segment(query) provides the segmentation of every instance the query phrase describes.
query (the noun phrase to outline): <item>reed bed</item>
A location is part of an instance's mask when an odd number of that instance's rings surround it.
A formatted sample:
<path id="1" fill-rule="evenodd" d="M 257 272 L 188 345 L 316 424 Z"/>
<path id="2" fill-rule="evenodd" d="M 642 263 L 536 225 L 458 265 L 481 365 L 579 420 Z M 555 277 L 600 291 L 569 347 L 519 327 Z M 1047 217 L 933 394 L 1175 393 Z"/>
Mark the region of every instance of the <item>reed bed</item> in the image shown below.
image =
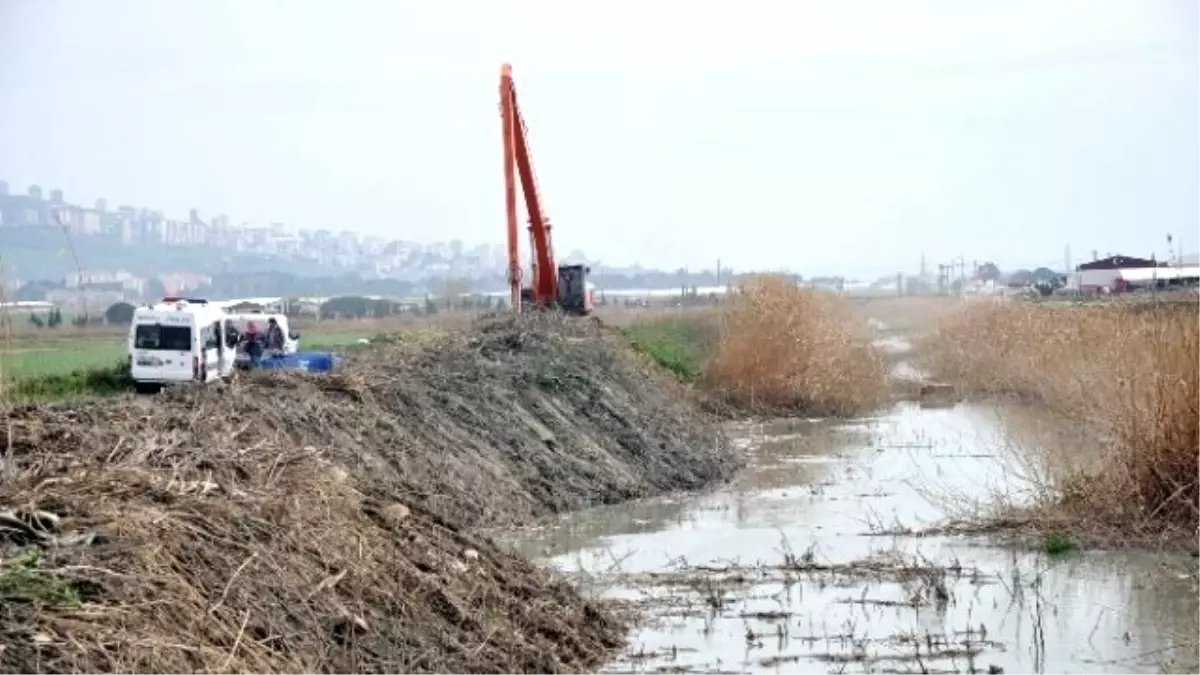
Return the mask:
<path id="1" fill-rule="evenodd" d="M 1077 519 L 1125 532 L 1194 531 L 1199 523 L 1197 467 L 1200 456 L 1200 315 L 1194 302 L 1152 304 L 1054 305 L 1019 302 L 980 302 L 967 304 L 922 340 L 920 351 L 933 374 L 955 385 L 962 393 L 1013 397 L 1060 411 L 1096 439 L 1091 445 L 1098 457 L 1080 458 L 1079 466 L 1102 466 L 1101 471 L 1080 469 L 1057 480 L 1055 504 Z"/>
<path id="2" fill-rule="evenodd" d="M 848 416 L 867 412 L 887 400 L 888 391 L 886 360 L 872 344 L 869 328 L 844 299 L 833 293 L 798 287 L 785 277 L 765 276 L 748 283 L 741 294 L 725 305 L 717 316 L 720 337 L 699 381 L 703 388 L 719 400 L 742 409 L 758 412 L 801 410 L 811 414 Z"/>

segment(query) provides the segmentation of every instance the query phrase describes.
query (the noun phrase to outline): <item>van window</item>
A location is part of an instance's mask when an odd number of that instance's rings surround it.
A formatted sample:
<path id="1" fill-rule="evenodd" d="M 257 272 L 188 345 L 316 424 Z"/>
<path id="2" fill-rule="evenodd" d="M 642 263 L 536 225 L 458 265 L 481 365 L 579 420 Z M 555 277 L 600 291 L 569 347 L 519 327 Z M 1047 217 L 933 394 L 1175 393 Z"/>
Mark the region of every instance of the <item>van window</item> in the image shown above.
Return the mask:
<path id="1" fill-rule="evenodd" d="M 190 326 L 168 326 L 143 324 L 136 327 L 135 338 L 135 348 L 149 350 L 178 351 L 191 351 L 192 334 Z"/>
<path id="2" fill-rule="evenodd" d="M 201 330 L 201 339 L 205 350 L 212 349 L 219 349 L 219 343 L 218 339 L 219 331 L 219 322 L 205 327 Z"/>

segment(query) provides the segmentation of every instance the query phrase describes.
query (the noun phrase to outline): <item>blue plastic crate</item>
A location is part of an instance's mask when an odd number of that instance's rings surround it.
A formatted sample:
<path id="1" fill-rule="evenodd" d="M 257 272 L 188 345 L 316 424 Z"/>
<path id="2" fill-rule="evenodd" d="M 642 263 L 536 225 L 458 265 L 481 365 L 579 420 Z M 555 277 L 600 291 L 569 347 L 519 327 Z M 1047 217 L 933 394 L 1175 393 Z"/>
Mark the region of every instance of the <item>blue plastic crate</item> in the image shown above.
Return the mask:
<path id="1" fill-rule="evenodd" d="M 328 372 L 340 365 L 342 358 L 334 354 L 326 352 L 297 352 L 290 354 L 282 354 L 262 359 L 259 364 L 260 368 L 270 370 L 296 370 L 306 372 Z"/>

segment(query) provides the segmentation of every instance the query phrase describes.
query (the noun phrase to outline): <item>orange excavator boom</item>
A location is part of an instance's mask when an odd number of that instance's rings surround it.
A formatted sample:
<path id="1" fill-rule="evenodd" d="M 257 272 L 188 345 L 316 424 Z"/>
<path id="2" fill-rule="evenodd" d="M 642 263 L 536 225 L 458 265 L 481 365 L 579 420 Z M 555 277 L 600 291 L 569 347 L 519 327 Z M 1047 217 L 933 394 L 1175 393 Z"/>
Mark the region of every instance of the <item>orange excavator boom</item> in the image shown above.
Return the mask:
<path id="1" fill-rule="evenodd" d="M 519 259 L 518 228 L 517 223 L 517 201 L 514 171 L 513 108 L 510 102 L 512 98 L 512 84 L 511 69 L 506 63 L 502 68 L 500 90 L 504 159 L 504 171 L 506 206 L 508 267 L 507 274 L 510 290 L 510 307 L 519 312 L 522 302 L 521 293 L 522 271 Z"/>
<path id="2" fill-rule="evenodd" d="M 516 184 L 514 178 L 519 179 L 529 220 L 530 238 L 533 250 L 532 271 L 532 292 L 534 304 L 538 306 L 552 305 L 558 301 L 558 268 L 554 256 L 551 235 L 551 225 L 543 210 L 530 155 L 525 125 L 518 103 L 510 65 L 504 63 L 502 67 L 500 88 L 505 162 L 506 213 L 508 230 L 509 282 L 515 310 L 520 307 L 521 275 L 517 241 Z"/>

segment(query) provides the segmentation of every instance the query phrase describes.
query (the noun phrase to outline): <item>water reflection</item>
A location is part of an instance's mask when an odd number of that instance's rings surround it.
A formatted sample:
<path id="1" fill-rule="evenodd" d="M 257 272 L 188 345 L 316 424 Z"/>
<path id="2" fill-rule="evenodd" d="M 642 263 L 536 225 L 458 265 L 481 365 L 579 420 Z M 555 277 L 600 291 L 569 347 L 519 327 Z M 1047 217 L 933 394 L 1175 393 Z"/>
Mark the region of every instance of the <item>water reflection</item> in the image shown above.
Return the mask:
<path id="1" fill-rule="evenodd" d="M 961 405 L 936 410 L 903 403 L 887 414 L 850 424 L 803 420 L 735 426 L 753 460 L 739 481 L 717 492 L 629 504 L 573 514 L 541 530 L 521 533 L 514 545 L 528 555 L 547 558 L 562 569 L 608 572 L 591 587 L 595 592 L 640 603 L 648 618 L 632 637 L 631 649 L 609 666 L 612 671 L 859 671 L 964 672 L 996 666 L 1012 672 L 1142 672 L 1196 669 L 1197 586 L 1194 560 L 1136 552 L 1079 554 L 1058 558 L 991 548 L 974 540 L 946 537 L 877 536 L 881 530 L 936 523 L 964 505 L 969 509 L 1002 493 L 1017 501 L 1034 497 L 1021 491 L 1024 467 L 1003 449 L 1016 433 L 1027 441 L 1057 436 L 1064 443 L 1071 438 L 1040 413 Z"/>

